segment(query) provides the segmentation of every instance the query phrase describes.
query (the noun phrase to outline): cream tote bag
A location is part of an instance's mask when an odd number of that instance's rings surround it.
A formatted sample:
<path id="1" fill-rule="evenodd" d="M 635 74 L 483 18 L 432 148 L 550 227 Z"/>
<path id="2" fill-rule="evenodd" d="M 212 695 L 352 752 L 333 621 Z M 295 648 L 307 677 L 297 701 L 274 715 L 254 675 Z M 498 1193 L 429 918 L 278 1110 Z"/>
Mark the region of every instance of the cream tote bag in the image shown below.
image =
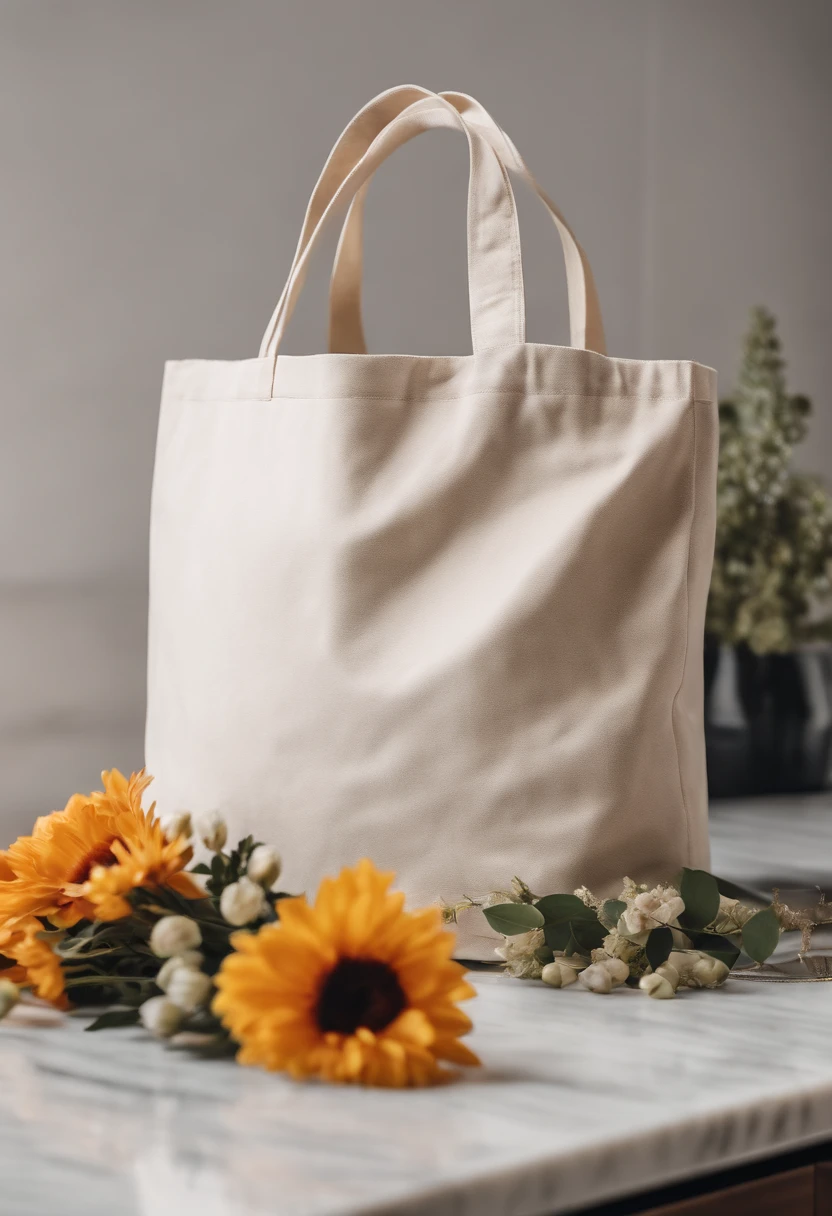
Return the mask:
<path id="1" fill-rule="evenodd" d="M 713 549 L 717 429 L 715 372 L 692 362 L 626 360 L 607 356 L 592 274 L 582 249 L 505 134 L 475 100 L 405 85 L 377 97 L 345 128 L 313 192 L 290 274 L 257 358 L 236 362 L 187 360 L 165 366 L 152 507 L 147 761 L 161 811 L 220 809 L 234 834 L 251 830 L 283 852 L 285 889 L 312 893 L 321 877 L 365 856 L 394 870 L 412 905 L 484 893 L 520 875 L 538 892 L 569 891 L 582 882 L 605 893 L 626 873 L 646 879 L 709 863 L 702 709 L 702 636 Z M 421 131 L 440 126 L 461 131 L 469 147 L 468 257 L 473 354 L 434 358 L 366 353 L 360 312 L 361 206 L 371 174 L 392 152 Z M 551 214 L 565 254 L 572 346 L 527 345 L 517 218 L 507 168 L 532 185 Z M 279 353 L 310 256 L 325 224 L 349 206 L 332 283 L 329 353 L 300 357 Z M 489 957 L 489 929 L 471 924 L 458 953 Z"/>

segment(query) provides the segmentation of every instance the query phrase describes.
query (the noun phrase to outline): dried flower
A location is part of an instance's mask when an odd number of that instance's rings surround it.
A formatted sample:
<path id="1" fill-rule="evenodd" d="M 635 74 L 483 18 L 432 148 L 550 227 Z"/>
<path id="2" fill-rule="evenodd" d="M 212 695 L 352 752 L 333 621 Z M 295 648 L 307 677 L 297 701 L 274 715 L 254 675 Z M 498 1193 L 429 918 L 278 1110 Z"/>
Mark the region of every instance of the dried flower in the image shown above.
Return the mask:
<path id="1" fill-rule="evenodd" d="M 652 973 L 642 976 L 638 987 L 651 998 L 661 1000 L 673 998 L 675 994 L 675 990 L 669 980 L 664 976 L 657 973 Z"/>
<path id="2" fill-rule="evenodd" d="M 180 1009 L 187 1013 L 191 1013 L 207 1003 L 213 987 L 213 983 L 210 977 L 189 967 L 181 966 L 174 970 L 169 980 L 167 990 L 167 998 Z"/>
<path id="3" fill-rule="evenodd" d="M 610 976 L 614 988 L 626 982 L 630 974 L 630 969 L 627 963 L 621 959 L 607 954 L 605 950 L 601 949 L 592 951 L 593 963 L 605 968 Z"/>
<path id="4" fill-rule="evenodd" d="M 692 970 L 692 978 L 696 986 L 707 988 L 716 988 L 726 981 L 730 972 L 726 964 L 721 960 L 708 956 L 701 956 L 694 964 Z"/>
<path id="5" fill-rule="evenodd" d="M 507 937 L 501 946 L 495 948 L 495 953 L 504 960 L 506 971 L 516 978 L 540 978 L 544 964 L 535 953 L 546 945 L 542 929 L 536 929 L 525 933 Z"/>
<path id="6" fill-rule="evenodd" d="M 184 1012 L 164 995 L 150 998 L 140 1006 L 140 1016 L 142 1023 L 149 1032 L 158 1038 L 168 1038 L 178 1030 L 184 1018 Z"/>
<path id="7" fill-rule="evenodd" d="M 556 988 L 564 988 L 576 982 L 578 977 L 578 972 L 576 968 L 565 965 L 560 961 L 554 961 L 542 967 L 540 978 L 547 985 Z"/>
<path id="8" fill-rule="evenodd" d="M 261 916 L 266 906 L 263 888 L 245 875 L 236 882 L 229 884 L 222 892 L 220 899 L 220 911 L 225 920 L 236 927 L 244 926 Z"/>
<path id="9" fill-rule="evenodd" d="M 574 891 L 574 895 L 583 902 L 586 906 L 598 910 L 602 905 L 603 901 L 599 899 L 585 886 L 581 886 Z"/>
<path id="10" fill-rule="evenodd" d="M 680 983 L 680 972 L 671 962 L 667 961 L 656 968 L 655 974 L 666 978 L 676 992 Z"/>
<path id="11" fill-rule="evenodd" d="M 738 899 L 733 899 L 720 895 L 720 901 L 719 910 L 713 924 L 713 932 L 720 934 L 726 934 L 735 933 L 742 929 L 745 923 L 755 915 L 757 908 L 742 904 Z"/>
<path id="12" fill-rule="evenodd" d="M 604 938 L 602 946 L 606 954 L 611 957 L 618 958 L 629 964 L 642 953 L 642 946 L 620 933 L 617 928 Z"/>
<path id="13" fill-rule="evenodd" d="M 579 978 L 581 983 L 591 991 L 601 994 L 607 994 L 611 992 L 613 985 L 611 974 L 603 964 L 594 963 L 580 972 Z"/>
<path id="14" fill-rule="evenodd" d="M 205 847 L 211 851 L 217 853 L 221 852 L 227 841 L 227 826 L 225 821 L 218 811 L 203 813 L 197 818 L 196 827 L 200 838 Z"/>
<path id="15" fill-rule="evenodd" d="M 282 866 L 280 855 L 270 846 L 262 844 L 253 849 L 247 867 L 247 875 L 254 882 L 266 889 L 271 888 L 278 878 L 281 872 Z"/>
<path id="16" fill-rule="evenodd" d="M 621 918 L 620 926 L 627 933 L 637 934 L 648 931 L 657 926 L 675 923 L 685 907 L 684 903 L 676 889 L 670 886 L 657 886 L 653 890 L 640 892 L 633 897 Z"/>
<path id="17" fill-rule="evenodd" d="M 567 955 L 560 951 L 555 953 L 553 961 L 543 966 L 540 978 L 551 987 L 567 987 L 576 982 L 578 975 L 587 965 L 586 959 L 579 955 Z"/>
<path id="18" fill-rule="evenodd" d="M 164 917 L 155 924 L 150 936 L 150 948 L 157 957 L 168 958 L 197 948 L 201 943 L 202 939 L 199 925 L 189 917 L 174 915 Z"/>

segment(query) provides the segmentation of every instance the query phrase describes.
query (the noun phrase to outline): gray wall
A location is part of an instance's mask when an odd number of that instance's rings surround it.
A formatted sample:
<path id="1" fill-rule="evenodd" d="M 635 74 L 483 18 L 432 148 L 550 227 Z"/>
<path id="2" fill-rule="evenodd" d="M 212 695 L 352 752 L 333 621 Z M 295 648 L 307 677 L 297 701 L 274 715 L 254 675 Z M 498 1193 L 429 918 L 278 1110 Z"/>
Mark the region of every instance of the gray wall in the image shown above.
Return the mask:
<path id="1" fill-rule="evenodd" d="M 233 0 L 0 0 L 0 267 L 0 357 L 3 421 L 0 473 L 0 637 L 3 655 L 0 712 L 0 844 L 78 788 L 90 788 L 101 766 L 141 765 L 146 542 L 155 425 L 162 364 L 167 357 L 244 357 L 254 354 L 290 260 L 307 196 L 331 144 L 351 114 L 380 89 L 406 81 L 473 92 L 501 120 L 576 227 L 595 267 L 612 354 L 694 359 L 716 366 L 728 390 L 749 305 L 765 302 L 779 315 L 794 387 L 814 397 L 819 417 L 803 463 L 832 473 L 830 230 L 832 187 L 829 152 L 832 5 L 823 0 Z M 371 349 L 421 353 L 469 350 L 463 238 L 466 168 L 463 143 L 444 132 L 408 146 L 381 173 L 371 196 L 366 305 Z M 551 227 L 534 205 L 521 198 L 531 340 L 566 341 L 563 274 Z M 322 349 L 326 258 L 320 258 L 291 332 L 290 350 Z"/>

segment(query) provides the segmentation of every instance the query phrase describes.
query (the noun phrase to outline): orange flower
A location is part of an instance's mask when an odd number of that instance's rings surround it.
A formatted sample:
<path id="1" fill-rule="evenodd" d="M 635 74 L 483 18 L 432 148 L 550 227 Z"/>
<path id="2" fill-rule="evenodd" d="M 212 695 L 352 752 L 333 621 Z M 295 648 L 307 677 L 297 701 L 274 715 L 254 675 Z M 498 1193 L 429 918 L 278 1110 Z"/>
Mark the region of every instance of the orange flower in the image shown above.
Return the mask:
<path id="1" fill-rule="evenodd" d="M 188 875 L 182 872 L 192 857 L 192 850 L 183 838 L 168 841 L 159 821 L 148 817 L 143 830 L 136 839 L 127 844 L 115 839 L 111 848 L 117 863 L 110 866 L 100 865 L 94 867 L 84 890 L 85 896 L 95 908 L 95 918 L 105 921 L 117 920 L 130 915 L 132 909 L 125 896 L 134 889 L 141 887 L 169 887 L 190 900 L 204 898 L 204 893 Z"/>
<path id="2" fill-rule="evenodd" d="M 448 1077 L 439 1060 L 474 1065 L 480 1061 L 458 1038 L 471 1029 L 471 1021 L 454 1003 L 476 995 L 464 978 L 465 969 L 451 958 L 454 936 L 442 929 L 438 907 L 406 914 L 403 894 L 388 892 L 394 875 L 377 871 L 367 859 L 353 869 L 344 869 L 337 879 L 324 879 L 313 907 L 303 898 L 281 899 L 279 923 L 262 927 L 257 934 L 241 932 L 231 938 L 235 951 L 225 959 L 215 981 L 218 991 L 212 1007 L 240 1046 L 239 1062 L 288 1072 L 295 1077 L 317 1076 L 332 1081 L 396 1087 L 426 1085 Z"/>
<path id="3" fill-rule="evenodd" d="M 191 852 L 182 842 L 167 842 L 151 808 L 144 812 L 141 806 L 142 794 L 151 779 L 143 772 L 132 775 L 129 781 L 117 770 L 102 773 L 104 789 L 88 796 L 73 794 L 64 810 L 37 819 L 32 835 L 20 837 L 5 854 L 1 876 L 10 873 L 11 877 L 0 882 L 0 925 L 10 931 L 35 917 L 45 917 L 58 927 L 67 928 L 97 915 L 96 895 L 98 888 L 91 879 L 101 869 L 124 866 L 128 858 L 140 859 L 130 873 L 136 874 L 143 866 L 150 882 L 150 861 L 164 851 L 164 857 L 157 868 L 167 885 L 173 885 L 184 894 L 195 899 L 202 894 L 194 883 L 179 872 L 190 862 Z"/>
<path id="4" fill-rule="evenodd" d="M 41 923 L 33 917 L 21 923 L 14 931 L 4 930 L 0 937 L 0 949 L 6 957 L 14 960 L 14 965 L 0 972 L 0 976 L 14 982 L 23 987 L 29 987 L 38 996 L 63 1010 L 69 1006 L 64 987 L 64 977 L 60 960 L 46 940 L 38 936 L 43 930 Z"/>

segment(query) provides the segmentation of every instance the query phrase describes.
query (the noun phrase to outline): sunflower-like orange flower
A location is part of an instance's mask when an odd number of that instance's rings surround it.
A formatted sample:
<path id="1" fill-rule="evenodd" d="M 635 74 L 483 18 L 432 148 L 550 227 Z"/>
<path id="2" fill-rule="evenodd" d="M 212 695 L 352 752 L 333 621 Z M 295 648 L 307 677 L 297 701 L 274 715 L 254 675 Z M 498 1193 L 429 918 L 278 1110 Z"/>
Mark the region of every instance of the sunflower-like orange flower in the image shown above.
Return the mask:
<path id="1" fill-rule="evenodd" d="M 0 972 L 0 976 L 32 990 L 37 996 L 61 1009 L 66 1009 L 68 1004 L 60 958 L 42 936 L 43 927 L 40 921 L 33 917 L 19 924 L 14 930 L 4 930 L 0 935 L 0 951 L 7 958 L 13 959 L 13 966 Z"/>
<path id="2" fill-rule="evenodd" d="M 101 775 L 104 789 L 89 795 L 73 794 L 64 810 L 37 819 L 32 835 L 20 837 L 6 852 L 0 874 L 0 926 L 11 931 L 35 917 L 45 917 L 56 927 L 69 928 L 83 919 L 94 919 L 98 913 L 98 886 L 93 878 L 103 869 L 129 866 L 132 877 L 142 874 L 147 884 L 163 882 L 190 898 L 199 898 L 203 892 L 181 872 L 191 859 L 191 852 L 183 841 L 167 842 L 152 808 L 142 811 L 142 794 L 151 780 L 143 771 L 127 779 L 115 769 Z M 139 884 L 124 884 L 123 875 L 119 893 Z M 120 904 L 119 915 L 125 914 Z"/>
<path id="3" fill-rule="evenodd" d="M 138 887 L 167 887 L 190 899 L 204 898 L 204 893 L 183 870 L 191 859 L 193 851 L 183 838 L 168 840 L 159 821 L 147 816 L 143 831 L 131 842 L 114 840 L 111 847 L 115 860 L 114 865 L 95 865 L 83 893 L 94 907 L 96 918 L 103 921 L 113 921 L 130 915 L 132 909 L 125 896 Z"/>
<path id="4" fill-rule="evenodd" d="M 403 895 L 388 891 L 394 875 L 380 872 L 366 859 L 353 869 L 343 869 L 338 879 L 325 879 L 311 908 L 304 897 L 280 900 L 280 923 L 265 926 L 255 934 L 240 932 L 231 939 L 235 952 L 226 958 L 215 980 L 218 991 L 212 1007 L 240 1046 L 239 1062 L 287 1072 L 297 1078 L 316 1076 L 332 1081 L 396 1087 L 427 1085 L 448 1078 L 439 1060 L 476 1066 L 478 1059 L 458 1038 L 471 1029 L 471 1021 L 454 1003 L 476 995 L 464 978 L 465 968 L 451 959 L 454 935 L 442 929 L 438 907 L 406 914 Z"/>

